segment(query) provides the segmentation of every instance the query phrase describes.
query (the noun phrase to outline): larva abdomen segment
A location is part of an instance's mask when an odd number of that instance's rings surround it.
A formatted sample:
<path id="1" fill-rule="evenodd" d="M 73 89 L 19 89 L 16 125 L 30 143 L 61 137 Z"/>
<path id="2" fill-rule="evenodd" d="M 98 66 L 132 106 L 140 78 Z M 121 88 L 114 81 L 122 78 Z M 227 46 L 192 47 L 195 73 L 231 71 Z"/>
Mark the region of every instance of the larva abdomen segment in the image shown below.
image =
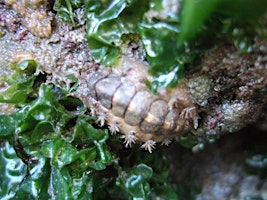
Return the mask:
<path id="1" fill-rule="evenodd" d="M 159 130 L 160 126 L 161 127 L 165 120 L 165 117 L 167 113 L 168 109 L 167 104 L 165 101 L 161 100 L 155 100 L 151 105 L 148 113 L 143 121 L 140 126 L 142 131 L 143 131 L 147 133 L 154 133 Z"/>
<path id="2" fill-rule="evenodd" d="M 124 114 L 131 100 L 135 94 L 136 92 L 135 86 L 134 85 L 126 84 L 122 84 L 116 91 L 113 96 L 112 103 L 112 111 L 114 114 L 115 115 L 119 117 L 124 117 Z"/>
<path id="3" fill-rule="evenodd" d="M 88 81 L 88 87 L 90 94 L 90 96 L 94 98 L 95 99 L 97 99 L 95 87 L 96 82 L 101 81 L 99 80 L 103 79 L 108 76 L 108 73 L 96 72 L 92 77 L 91 75 Z"/>
<path id="4" fill-rule="evenodd" d="M 125 122 L 133 126 L 136 126 L 140 124 L 146 116 L 149 110 L 151 104 L 153 100 L 152 94 L 148 91 L 140 91 L 135 94 L 135 95 L 128 106 L 124 116 Z"/>
<path id="5" fill-rule="evenodd" d="M 170 109 L 168 106 L 168 111 L 161 126 L 160 127 L 154 134 L 160 136 L 164 136 L 168 137 L 176 131 L 173 130 L 175 130 L 178 124 L 179 118 L 179 110 L 175 109 Z"/>
<path id="6" fill-rule="evenodd" d="M 119 78 L 114 76 L 108 76 L 108 77 L 101 79 L 95 83 L 96 98 L 105 108 L 110 109 L 112 105 L 112 99 L 114 94 L 117 89 L 121 84 L 121 82 Z"/>

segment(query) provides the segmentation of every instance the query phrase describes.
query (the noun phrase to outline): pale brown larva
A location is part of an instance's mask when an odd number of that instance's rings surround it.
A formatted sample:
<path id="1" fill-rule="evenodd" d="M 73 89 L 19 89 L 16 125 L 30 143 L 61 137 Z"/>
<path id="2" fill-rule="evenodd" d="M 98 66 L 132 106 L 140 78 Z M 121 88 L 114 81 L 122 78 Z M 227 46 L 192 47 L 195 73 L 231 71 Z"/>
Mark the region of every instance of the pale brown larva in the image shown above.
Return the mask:
<path id="1" fill-rule="evenodd" d="M 101 66 L 97 67 L 95 70 L 83 75 L 81 80 L 86 83 L 89 90 L 88 94 L 82 98 L 91 110 L 91 114 L 97 116 L 101 126 L 105 123 L 109 126 L 111 133 L 119 132 L 123 135 L 124 141 L 126 147 L 130 146 L 137 141 L 145 143 L 140 147 L 144 148 L 150 152 L 154 149 L 157 141 L 167 145 L 172 138 L 186 131 L 188 131 L 198 126 L 198 117 L 196 108 L 191 99 L 186 86 L 182 82 L 177 88 L 169 89 L 162 87 L 157 89 L 156 93 L 152 94 L 144 82 L 146 80 L 150 81 L 152 77 L 148 75 L 147 71 L 148 67 L 145 63 L 124 57 L 122 57 L 118 63 L 112 69 Z"/>

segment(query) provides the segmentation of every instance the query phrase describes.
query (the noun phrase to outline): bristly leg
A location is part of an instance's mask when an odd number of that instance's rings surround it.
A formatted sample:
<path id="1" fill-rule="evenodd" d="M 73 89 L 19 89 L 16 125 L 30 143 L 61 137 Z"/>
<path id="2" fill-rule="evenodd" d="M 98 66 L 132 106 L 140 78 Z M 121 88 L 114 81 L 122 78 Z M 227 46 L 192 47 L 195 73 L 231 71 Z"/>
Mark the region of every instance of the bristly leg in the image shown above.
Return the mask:
<path id="1" fill-rule="evenodd" d="M 172 141 L 169 139 L 164 139 L 166 140 L 162 141 L 161 145 L 162 143 L 162 145 L 169 146 L 169 145 Z"/>
<path id="2" fill-rule="evenodd" d="M 106 114 L 104 113 L 100 113 L 97 117 L 97 124 L 98 122 L 101 127 L 104 126 L 106 117 Z"/>
<path id="3" fill-rule="evenodd" d="M 150 153 L 152 153 L 153 149 L 155 148 L 156 142 L 152 140 L 148 140 L 140 147 L 143 148 L 149 152 Z"/>
<path id="4" fill-rule="evenodd" d="M 188 108 L 184 108 L 181 113 L 180 116 L 183 119 L 191 119 L 193 120 L 194 128 L 197 129 L 198 125 L 198 119 L 199 119 L 198 115 L 193 113 L 194 112 L 196 112 L 196 108 L 194 107 L 186 107 Z"/>
<path id="5" fill-rule="evenodd" d="M 125 135 L 122 135 L 121 138 L 125 140 L 124 141 L 123 143 L 124 143 L 126 148 L 127 148 L 129 147 L 127 146 L 132 147 L 132 143 L 133 144 L 136 142 L 137 138 L 134 134 L 136 133 L 133 132 L 131 132 Z"/>
<path id="6" fill-rule="evenodd" d="M 117 123 L 113 122 L 108 122 L 108 128 L 110 131 L 112 135 L 117 133 L 118 131 L 119 133 L 119 129 Z"/>
<path id="7" fill-rule="evenodd" d="M 93 107 L 91 107 L 90 110 L 90 115 L 95 117 L 97 112 L 97 109 Z"/>

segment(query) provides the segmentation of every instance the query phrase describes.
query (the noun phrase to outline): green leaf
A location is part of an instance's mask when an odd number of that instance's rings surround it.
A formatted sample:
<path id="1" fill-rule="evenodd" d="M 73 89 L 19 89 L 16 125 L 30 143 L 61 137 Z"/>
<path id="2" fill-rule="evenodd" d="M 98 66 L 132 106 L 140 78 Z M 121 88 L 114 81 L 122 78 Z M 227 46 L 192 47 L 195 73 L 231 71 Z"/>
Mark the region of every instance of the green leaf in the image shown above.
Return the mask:
<path id="1" fill-rule="evenodd" d="M 54 195 L 55 199 L 67 199 L 71 198 L 72 179 L 66 167 L 64 167 L 59 169 L 55 167 L 52 167 L 51 170 L 51 179 L 50 177 L 51 184 L 49 189 L 50 189 L 51 194 L 52 198 Z"/>
<path id="2" fill-rule="evenodd" d="M 146 1 L 136 0 L 129 1 L 123 0 L 112 0 L 106 1 L 90 0 L 85 1 L 87 17 L 87 38 L 88 42 L 92 55 L 96 61 L 109 65 L 113 64 L 119 54 L 119 47 L 122 43 L 122 36 L 125 34 L 136 33 L 137 28 L 139 23 L 148 7 L 148 3 Z"/>
<path id="3" fill-rule="evenodd" d="M 239 19 L 239 23 L 242 24 L 243 20 L 247 21 L 249 19 L 255 23 L 259 17 L 266 13 L 267 9 L 267 0 L 250 1 L 252 0 L 238 0 L 234 1 L 228 0 L 188 0 L 183 2 L 182 12 L 181 27 L 181 32 L 179 36 L 179 44 L 181 45 L 191 39 L 194 38 L 204 25 L 206 21 L 213 21 L 217 18 L 223 19 L 227 18 L 232 20 L 233 19 Z M 251 31 L 256 29 L 251 26 L 250 27 Z M 242 27 L 249 26 L 248 25 Z"/>
<path id="4" fill-rule="evenodd" d="M 187 148 L 191 148 L 198 144 L 198 141 L 196 137 L 192 135 L 187 135 L 185 136 L 180 136 L 179 139 L 179 143 L 183 146 Z"/>
<path id="5" fill-rule="evenodd" d="M 61 18 L 64 21 L 69 22 L 74 26 L 78 25 L 78 22 L 77 17 L 74 12 L 74 8 L 77 8 L 81 6 L 83 1 L 81 0 L 56 0 L 54 4 L 54 5 L 53 9 L 57 11 L 57 16 Z"/>
<path id="6" fill-rule="evenodd" d="M 143 39 L 143 43 L 144 43 L 147 55 L 148 60 L 153 67 L 149 70 L 153 75 L 157 75 L 167 73 L 176 67 L 178 63 L 175 58 L 177 58 L 178 50 L 177 46 L 175 44 L 177 43 L 178 27 L 164 22 L 158 22 L 160 23 L 144 24 L 146 23 L 141 24 L 140 29 L 140 33 Z"/>
<path id="7" fill-rule="evenodd" d="M 59 137 L 57 137 L 50 141 L 47 141 L 43 147 L 44 148 L 45 148 L 44 152 L 48 152 L 52 153 L 50 154 L 52 161 L 52 166 L 54 166 L 57 168 L 61 168 L 73 162 L 77 159 L 78 150 L 70 144 L 66 142 L 62 139 Z"/>
<path id="8" fill-rule="evenodd" d="M 168 184 L 163 184 L 165 185 L 161 185 L 153 188 L 152 191 L 149 196 L 149 199 L 166 199 L 179 200 L 179 198 L 175 191 L 173 190 L 172 186 Z"/>
<path id="9" fill-rule="evenodd" d="M 71 193 L 72 193 L 72 197 L 73 199 L 86 200 L 93 199 L 93 179 L 92 173 L 86 172 L 84 172 L 82 176 L 78 178 L 74 178 L 73 181 L 73 185 Z"/>
<path id="10" fill-rule="evenodd" d="M 39 156 L 38 161 L 29 172 L 28 176 L 26 176 L 24 180 L 20 185 L 19 189 L 16 193 L 16 194 L 13 198 L 13 199 L 17 199 L 19 200 L 23 198 L 26 199 L 49 199 L 51 196 L 49 189 L 50 179 L 50 167 L 49 162 L 47 162 L 44 158 L 40 157 Z"/>
<path id="11" fill-rule="evenodd" d="M 48 139 L 53 137 L 54 129 L 53 123 L 52 125 L 51 122 L 48 122 L 44 120 L 45 121 L 40 121 L 33 129 L 31 133 L 31 143 L 37 143 L 42 142 Z"/>
<path id="12" fill-rule="evenodd" d="M 242 20 L 247 19 L 252 19 L 254 20 L 263 15 L 267 10 L 267 1 L 265 0 L 259 0 L 255 1 L 247 0 L 237 0 L 233 1 L 229 0 L 220 0 L 220 8 L 218 8 L 218 12 L 220 12 L 226 15 L 236 17 L 242 19 Z"/>
<path id="13" fill-rule="evenodd" d="M 26 100 L 29 94 L 33 91 L 33 87 L 34 81 L 36 77 L 34 73 L 35 73 L 38 66 L 38 65 L 35 61 L 31 60 L 25 60 L 17 64 L 13 64 L 10 66 L 15 72 L 10 76 L 9 77 L 5 76 L 1 77 L 0 80 L 6 82 L 8 85 L 7 89 L 0 94 L 0 102 L 9 103 L 24 103 Z"/>
<path id="14" fill-rule="evenodd" d="M 2 137 L 9 135 L 13 133 L 15 129 L 16 120 L 13 115 L 0 115 L 0 138 L 4 138 Z"/>
<path id="15" fill-rule="evenodd" d="M 116 185 L 127 191 L 131 196 L 133 198 L 147 199 L 148 194 L 150 190 L 149 180 L 151 179 L 153 174 L 153 170 L 148 166 L 144 164 L 140 164 L 130 169 L 132 170 L 122 171 L 116 181 Z"/>
<path id="16" fill-rule="evenodd" d="M 183 6 L 181 24 L 181 31 L 179 36 L 180 42 L 179 40 L 179 45 L 181 45 L 186 41 L 193 38 L 197 32 L 198 32 L 205 21 L 214 11 L 220 1 L 221 0 L 187 0 L 183 2 Z"/>
<path id="17" fill-rule="evenodd" d="M 16 128 L 17 128 L 19 123 L 25 119 L 25 116 L 27 112 L 28 108 L 27 106 L 24 107 L 18 110 L 14 113 L 9 115 L 0 115 L 0 138 L 5 138 L 5 136 L 13 136 L 14 133 Z"/>
<path id="18" fill-rule="evenodd" d="M 25 177 L 27 173 L 27 166 L 23 163 L 21 159 L 17 157 L 16 153 L 14 149 L 11 144 L 7 141 L 2 141 L 1 145 L 0 158 L 0 172 L 1 170 L 0 177 L 0 189 L 1 187 L 0 198 L 3 199 L 9 199 L 15 196 L 16 192 L 19 190 L 21 182 L 22 182 Z"/>
<path id="19" fill-rule="evenodd" d="M 101 130 L 100 128 L 100 130 L 93 128 L 93 126 L 82 119 L 77 121 L 77 125 L 81 125 L 81 126 L 83 130 L 87 135 L 88 139 L 90 138 L 93 141 L 98 141 L 102 143 L 106 141 L 108 138 L 108 134 L 107 130 Z"/>

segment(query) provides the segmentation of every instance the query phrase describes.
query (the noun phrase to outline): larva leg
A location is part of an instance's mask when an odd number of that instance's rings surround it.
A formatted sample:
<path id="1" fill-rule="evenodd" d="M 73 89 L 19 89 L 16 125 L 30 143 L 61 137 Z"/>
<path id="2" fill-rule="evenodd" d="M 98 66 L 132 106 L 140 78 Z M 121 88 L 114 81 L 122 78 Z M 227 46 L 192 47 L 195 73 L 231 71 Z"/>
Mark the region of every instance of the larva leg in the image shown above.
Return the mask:
<path id="1" fill-rule="evenodd" d="M 140 147 L 143 148 L 149 152 L 152 153 L 153 149 L 155 148 L 156 142 L 152 140 L 148 140 Z"/>
<path id="2" fill-rule="evenodd" d="M 180 115 L 181 118 L 184 119 L 192 119 L 194 124 L 194 128 L 197 129 L 198 125 L 198 117 L 196 113 L 194 112 L 196 112 L 196 108 L 194 107 L 186 107 L 188 108 L 184 108 Z"/>
<path id="3" fill-rule="evenodd" d="M 127 134 L 122 136 L 121 138 L 124 139 L 124 143 L 126 148 L 129 146 L 130 147 L 136 142 L 137 138 L 135 135 L 135 132 L 132 131 Z"/>

